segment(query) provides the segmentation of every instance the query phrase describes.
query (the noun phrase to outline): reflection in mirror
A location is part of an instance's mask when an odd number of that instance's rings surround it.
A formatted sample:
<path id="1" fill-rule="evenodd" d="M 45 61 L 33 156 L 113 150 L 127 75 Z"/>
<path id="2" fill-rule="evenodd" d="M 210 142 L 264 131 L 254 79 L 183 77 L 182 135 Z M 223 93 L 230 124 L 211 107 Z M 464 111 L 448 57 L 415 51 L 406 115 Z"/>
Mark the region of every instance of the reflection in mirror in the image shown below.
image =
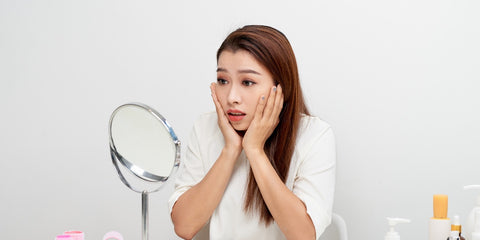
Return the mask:
<path id="1" fill-rule="evenodd" d="M 142 240 L 148 240 L 148 193 L 158 191 L 163 184 L 179 165 L 180 157 L 180 142 L 171 127 L 163 116 L 148 106 L 140 103 L 129 103 L 119 107 L 112 113 L 109 126 L 110 150 L 112 161 L 122 182 L 131 189 L 142 194 Z"/>

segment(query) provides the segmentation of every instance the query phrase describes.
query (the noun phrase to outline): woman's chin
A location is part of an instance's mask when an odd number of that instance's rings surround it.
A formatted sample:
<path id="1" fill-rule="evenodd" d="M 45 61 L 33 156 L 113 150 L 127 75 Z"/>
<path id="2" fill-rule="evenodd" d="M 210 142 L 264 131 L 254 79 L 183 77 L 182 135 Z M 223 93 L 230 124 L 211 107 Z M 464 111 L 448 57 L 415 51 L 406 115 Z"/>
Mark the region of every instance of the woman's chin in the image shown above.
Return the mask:
<path id="1" fill-rule="evenodd" d="M 231 123 L 231 124 L 235 131 L 236 130 L 237 132 L 246 131 L 248 128 L 248 124 L 246 127 L 245 124 L 240 124 L 238 123 L 234 124 L 236 123 Z"/>

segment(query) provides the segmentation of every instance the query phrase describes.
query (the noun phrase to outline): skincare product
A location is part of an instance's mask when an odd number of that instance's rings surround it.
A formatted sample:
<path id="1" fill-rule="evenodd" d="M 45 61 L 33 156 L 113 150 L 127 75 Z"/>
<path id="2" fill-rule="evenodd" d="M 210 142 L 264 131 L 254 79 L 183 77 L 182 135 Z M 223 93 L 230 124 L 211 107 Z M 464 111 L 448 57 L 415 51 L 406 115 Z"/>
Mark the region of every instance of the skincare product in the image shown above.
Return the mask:
<path id="1" fill-rule="evenodd" d="M 480 210 L 476 210 L 474 214 L 474 224 L 473 228 L 472 237 L 470 240 L 480 240 Z"/>
<path id="2" fill-rule="evenodd" d="M 449 240 L 460 240 L 459 233 L 458 231 L 451 231 L 450 236 L 446 239 Z"/>
<path id="3" fill-rule="evenodd" d="M 472 234 L 474 226 L 474 222 L 475 212 L 476 210 L 480 210 L 480 195 L 478 195 L 476 199 L 475 205 L 469 214 L 464 225 L 464 229 L 463 234 L 467 239 L 472 239 Z M 480 185 L 466 185 L 468 186 L 464 186 L 464 190 L 480 190 Z"/>
<path id="4" fill-rule="evenodd" d="M 447 239 L 450 235 L 451 223 L 449 218 L 447 218 L 448 206 L 448 195 L 442 195 L 438 194 L 433 196 L 433 203 L 434 217 L 431 218 L 429 222 L 429 240 L 443 240 Z"/>
<path id="5" fill-rule="evenodd" d="M 73 240 L 73 239 L 70 235 L 66 235 L 62 234 L 63 235 L 58 235 L 56 236 L 56 240 Z"/>
<path id="6" fill-rule="evenodd" d="M 401 223 L 409 223 L 410 221 L 409 219 L 397 218 L 387 218 L 387 219 L 390 229 L 385 236 L 385 240 L 400 240 L 400 235 L 396 232 L 394 228 L 396 224 Z"/>
<path id="7" fill-rule="evenodd" d="M 64 232 L 65 235 L 69 235 L 71 236 L 73 240 L 84 240 L 84 233 L 81 231 L 68 231 Z"/>
<path id="8" fill-rule="evenodd" d="M 119 233 L 115 231 L 111 231 L 107 233 L 106 233 L 103 238 L 103 240 L 123 240 L 123 236 Z"/>
<path id="9" fill-rule="evenodd" d="M 457 215 L 456 214 L 453 218 L 451 226 L 450 238 L 449 236 L 448 240 L 465 240 L 465 239 L 461 234 L 462 231 L 461 230 L 460 217 Z"/>

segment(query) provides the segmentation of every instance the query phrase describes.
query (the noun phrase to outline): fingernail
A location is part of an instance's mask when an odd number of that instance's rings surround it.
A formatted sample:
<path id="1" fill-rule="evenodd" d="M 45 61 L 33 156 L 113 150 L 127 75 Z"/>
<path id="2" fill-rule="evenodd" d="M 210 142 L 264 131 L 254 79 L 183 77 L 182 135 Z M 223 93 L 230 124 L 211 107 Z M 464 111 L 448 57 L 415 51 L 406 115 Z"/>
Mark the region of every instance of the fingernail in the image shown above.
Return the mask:
<path id="1" fill-rule="evenodd" d="M 276 85 L 273 89 L 273 90 L 275 93 L 277 89 Z"/>
<path id="2" fill-rule="evenodd" d="M 262 96 L 261 99 L 264 100 L 265 98 L 265 96 Z"/>

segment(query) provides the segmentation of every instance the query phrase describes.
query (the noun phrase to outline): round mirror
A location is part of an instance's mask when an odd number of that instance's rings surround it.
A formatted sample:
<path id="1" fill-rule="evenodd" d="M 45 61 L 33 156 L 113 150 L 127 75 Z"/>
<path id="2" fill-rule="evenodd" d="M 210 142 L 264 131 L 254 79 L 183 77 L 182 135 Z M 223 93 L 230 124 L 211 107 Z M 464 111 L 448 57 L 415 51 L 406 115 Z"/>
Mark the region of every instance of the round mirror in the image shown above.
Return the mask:
<path id="1" fill-rule="evenodd" d="M 142 215 L 143 239 L 148 239 L 148 226 L 147 222 L 148 216 L 148 193 L 159 190 L 161 186 L 169 177 L 175 168 L 179 167 L 180 157 L 180 143 L 172 128 L 167 122 L 165 118 L 153 109 L 141 103 L 128 103 L 120 106 L 112 113 L 109 124 L 110 150 L 112 161 L 122 182 L 131 189 L 142 194 Z"/>
<path id="2" fill-rule="evenodd" d="M 166 181 L 175 166 L 178 165 L 179 158 L 179 142 L 173 130 L 164 117 L 151 108 L 143 104 L 135 103 L 130 103 L 118 107 L 113 113 L 110 120 L 110 147 L 120 163 L 126 167 L 137 176 L 148 181 Z"/>

